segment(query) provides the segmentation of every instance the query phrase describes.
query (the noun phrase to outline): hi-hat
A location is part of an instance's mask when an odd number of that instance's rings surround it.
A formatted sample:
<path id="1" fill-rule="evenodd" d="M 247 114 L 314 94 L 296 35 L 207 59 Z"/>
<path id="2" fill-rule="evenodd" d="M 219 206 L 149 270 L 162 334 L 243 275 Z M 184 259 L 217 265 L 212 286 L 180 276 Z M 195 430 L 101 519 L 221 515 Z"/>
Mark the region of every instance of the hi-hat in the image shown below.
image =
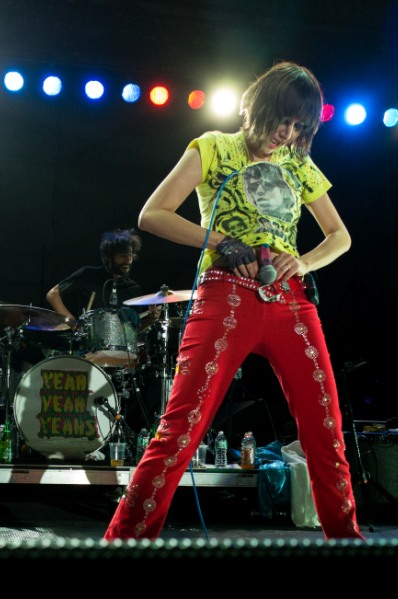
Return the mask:
<path id="1" fill-rule="evenodd" d="M 54 331 L 62 331 L 69 330 L 75 322 L 70 318 L 61 315 L 53 311 L 38 307 L 14 304 L 0 304 L 0 328 L 7 328 L 5 327 L 16 328 L 23 327 L 29 330 Z"/>
<path id="2" fill-rule="evenodd" d="M 166 286 L 162 286 L 160 291 L 154 294 L 150 294 L 130 299 L 125 301 L 124 305 L 132 306 L 139 305 L 164 304 L 168 303 L 189 301 L 191 297 L 196 298 L 196 291 L 189 290 L 175 291 L 171 290 Z"/>

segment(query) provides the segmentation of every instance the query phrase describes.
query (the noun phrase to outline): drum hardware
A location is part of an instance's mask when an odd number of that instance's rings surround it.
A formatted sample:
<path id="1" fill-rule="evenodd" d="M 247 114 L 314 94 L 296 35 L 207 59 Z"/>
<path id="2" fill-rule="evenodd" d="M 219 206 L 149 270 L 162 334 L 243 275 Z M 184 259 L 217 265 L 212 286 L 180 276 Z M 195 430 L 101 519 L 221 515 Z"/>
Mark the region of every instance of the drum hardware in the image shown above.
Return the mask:
<path id="1" fill-rule="evenodd" d="M 164 414 L 165 409 L 168 397 L 168 393 L 169 383 L 172 377 L 168 367 L 168 350 L 169 328 L 170 324 L 169 317 L 169 303 L 188 300 L 187 294 L 192 292 L 181 291 L 183 292 L 174 292 L 169 290 L 168 286 L 163 285 L 158 293 L 131 299 L 123 303 L 126 305 L 139 305 L 164 304 L 163 320 L 159 321 L 161 328 L 161 349 L 160 351 L 161 363 L 158 370 L 161 381 L 161 396 L 160 415 Z"/>
<path id="2" fill-rule="evenodd" d="M 111 406 L 107 398 L 102 396 L 100 396 L 94 399 L 94 404 L 102 411 L 107 414 L 109 414 L 114 418 L 115 422 L 115 430 L 114 434 L 117 438 L 117 429 L 123 429 L 125 438 L 133 443 L 135 442 L 135 433 L 129 426 L 122 415 L 115 409 Z"/>
<path id="3" fill-rule="evenodd" d="M 61 315 L 56 312 L 38 307 L 13 304 L 0 304 L 0 329 L 10 327 L 10 328 L 19 329 L 23 328 L 28 330 L 55 331 L 63 331 L 71 329 L 76 323 L 74 319 Z"/>
<path id="4" fill-rule="evenodd" d="M 171 317 L 170 320 L 170 327 L 173 328 L 182 329 L 182 326 L 183 328 L 185 318 L 183 317 L 178 317 L 180 316 L 176 317 Z"/>
<path id="5" fill-rule="evenodd" d="M 115 385 L 120 400 L 119 404 L 122 403 L 121 399 L 128 400 L 133 396 L 137 401 L 146 423 L 147 427 L 150 428 L 150 420 L 145 402 L 142 396 L 140 386 L 136 374 L 141 372 L 140 368 L 136 369 L 130 369 L 124 368 L 122 369 L 109 369 L 110 376 Z"/>
<path id="6" fill-rule="evenodd" d="M 164 414 L 173 379 L 168 354 L 169 330 L 171 324 L 171 320 L 169 316 L 169 304 L 174 303 L 187 301 L 196 298 L 197 291 L 188 290 L 176 291 L 171 291 L 167 285 L 162 285 L 159 292 L 131 299 L 124 302 L 125 305 L 132 306 L 139 305 L 164 304 L 164 319 L 160 322 L 162 331 L 161 334 L 162 345 L 161 352 L 161 363 L 159 369 L 159 375 L 161 379 L 161 415 Z"/>
<path id="7" fill-rule="evenodd" d="M 195 299 L 197 291 L 192 292 L 192 290 L 173 291 L 166 285 L 162 285 L 160 291 L 156 293 L 133 298 L 124 302 L 124 305 L 131 306 L 137 305 L 164 304 L 188 301 L 192 298 Z"/>
<path id="8" fill-rule="evenodd" d="M 131 394 L 128 388 L 128 383 L 126 375 L 128 374 L 128 371 L 125 369 L 118 370 L 110 369 L 110 375 L 113 381 L 117 381 L 120 385 L 121 388 L 120 393 L 118 390 L 118 394 L 121 398 L 128 399 Z"/>
<path id="9" fill-rule="evenodd" d="M 4 395 L 5 417 L 8 418 L 11 405 L 10 390 L 10 380 L 12 351 L 19 348 L 23 338 L 23 331 L 33 330 L 36 331 L 63 331 L 70 330 L 75 321 L 50 310 L 45 309 L 38 307 L 16 304 L 2 304 L 0 306 L 0 330 L 3 329 L 5 333 L 5 343 L 2 372 L 2 390 Z"/>
<path id="10" fill-rule="evenodd" d="M 160 372 L 161 382 L 161 404 L 160 408 L 161 410 L 160 415 L 163 415 L 165 411 L 169 393 L 168 392 L 172 378 L 171 372 L 169 368 L 168 352 L 169 332 L 169 306 L 166 302 L 164 312 L 164 319 L 161 323 L 162 332 L 161 337 L 163 341 L 163 350 L 161 353 L 161 368 Z"/>
<path id="11" fill-rule="evenodd" d="M 5 336 L 0 341 L 2 348 L 1 382 L 2 397 L 1 398 L 1 405 L 4 405 L 4 421 L 9 420 L 10 416 L 11 401 L 10 392 L 11 366 L 12 351 L 20 346 L 21 340 L 21 331 L 8 327 L 4 330 Z"/>

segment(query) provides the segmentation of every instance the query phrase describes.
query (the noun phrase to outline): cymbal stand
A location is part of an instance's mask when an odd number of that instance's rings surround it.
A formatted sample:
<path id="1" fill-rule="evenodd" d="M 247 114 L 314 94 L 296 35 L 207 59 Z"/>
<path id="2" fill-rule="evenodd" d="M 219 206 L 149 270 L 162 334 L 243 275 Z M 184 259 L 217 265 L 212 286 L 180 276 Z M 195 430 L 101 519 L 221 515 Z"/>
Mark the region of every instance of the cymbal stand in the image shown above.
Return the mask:
<path id="1" fill-rule="evenodd" d="M 162 348 L 161 355 L 162 357 L 160 373 L 161 381 L 161 415 L 163 415 L 165 411 L 172 378 L 168 363 L 168 353 L 169 331 L 170 322 L 169 319 L 169 307 L 168 303 L 164 303 L 164 318 L 161 322 L 162 331 L 161 335 L 162 341 Z"/>
<path id="2" fill-rule="evenodd" d="M 131 374 L 131 386 L 132 390 L 140 408 L 146 423 L 148 430 L 152 429 L 151 428 L 151 424 L 147 409 L 144 401 L 142 396 L 140 386 L 134 371 Z M 122 388 L 122 396 L 126 398 L 127 392 L 127 388 L 126 387 L 124 392 Z"/>

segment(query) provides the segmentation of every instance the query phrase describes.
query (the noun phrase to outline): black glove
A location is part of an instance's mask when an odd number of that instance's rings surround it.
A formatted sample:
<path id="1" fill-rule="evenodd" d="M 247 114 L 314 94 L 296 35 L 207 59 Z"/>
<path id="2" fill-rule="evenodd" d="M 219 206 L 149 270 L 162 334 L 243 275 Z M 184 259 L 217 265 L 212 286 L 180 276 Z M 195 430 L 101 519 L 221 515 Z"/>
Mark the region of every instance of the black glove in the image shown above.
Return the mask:
<path id="1" fill-rule="evenodd" d="M 244 264 L 249 264 L 256 261 L 256 256 L 253 248 L 245 244 L 238 240 L 227 236 L 216 246 L 216 250 L 220 255 L 224 257 L 231 271 Z"/>

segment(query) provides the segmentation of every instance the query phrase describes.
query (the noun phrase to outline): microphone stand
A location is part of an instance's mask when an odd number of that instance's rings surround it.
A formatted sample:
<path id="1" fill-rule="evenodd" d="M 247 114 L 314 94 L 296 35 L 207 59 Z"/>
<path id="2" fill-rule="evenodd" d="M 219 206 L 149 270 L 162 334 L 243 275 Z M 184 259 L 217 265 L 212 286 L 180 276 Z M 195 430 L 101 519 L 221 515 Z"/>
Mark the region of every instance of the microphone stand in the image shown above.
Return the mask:
<path id="1" fill-rule="evenodd" d="M 122 415 L 109 405 L 108 399 L 103 397 L 99 397 L 94 400 L 94 402 L 98 409 L 102 411 L 105 415 L 112 416 L 116 424 L 116 428 L 119 427 L 124 430 L 126 438 L 130 440 L 130 442 L 134 444 L 135 440 L 135 434 L 134 432 L 127 423 Z"/>

